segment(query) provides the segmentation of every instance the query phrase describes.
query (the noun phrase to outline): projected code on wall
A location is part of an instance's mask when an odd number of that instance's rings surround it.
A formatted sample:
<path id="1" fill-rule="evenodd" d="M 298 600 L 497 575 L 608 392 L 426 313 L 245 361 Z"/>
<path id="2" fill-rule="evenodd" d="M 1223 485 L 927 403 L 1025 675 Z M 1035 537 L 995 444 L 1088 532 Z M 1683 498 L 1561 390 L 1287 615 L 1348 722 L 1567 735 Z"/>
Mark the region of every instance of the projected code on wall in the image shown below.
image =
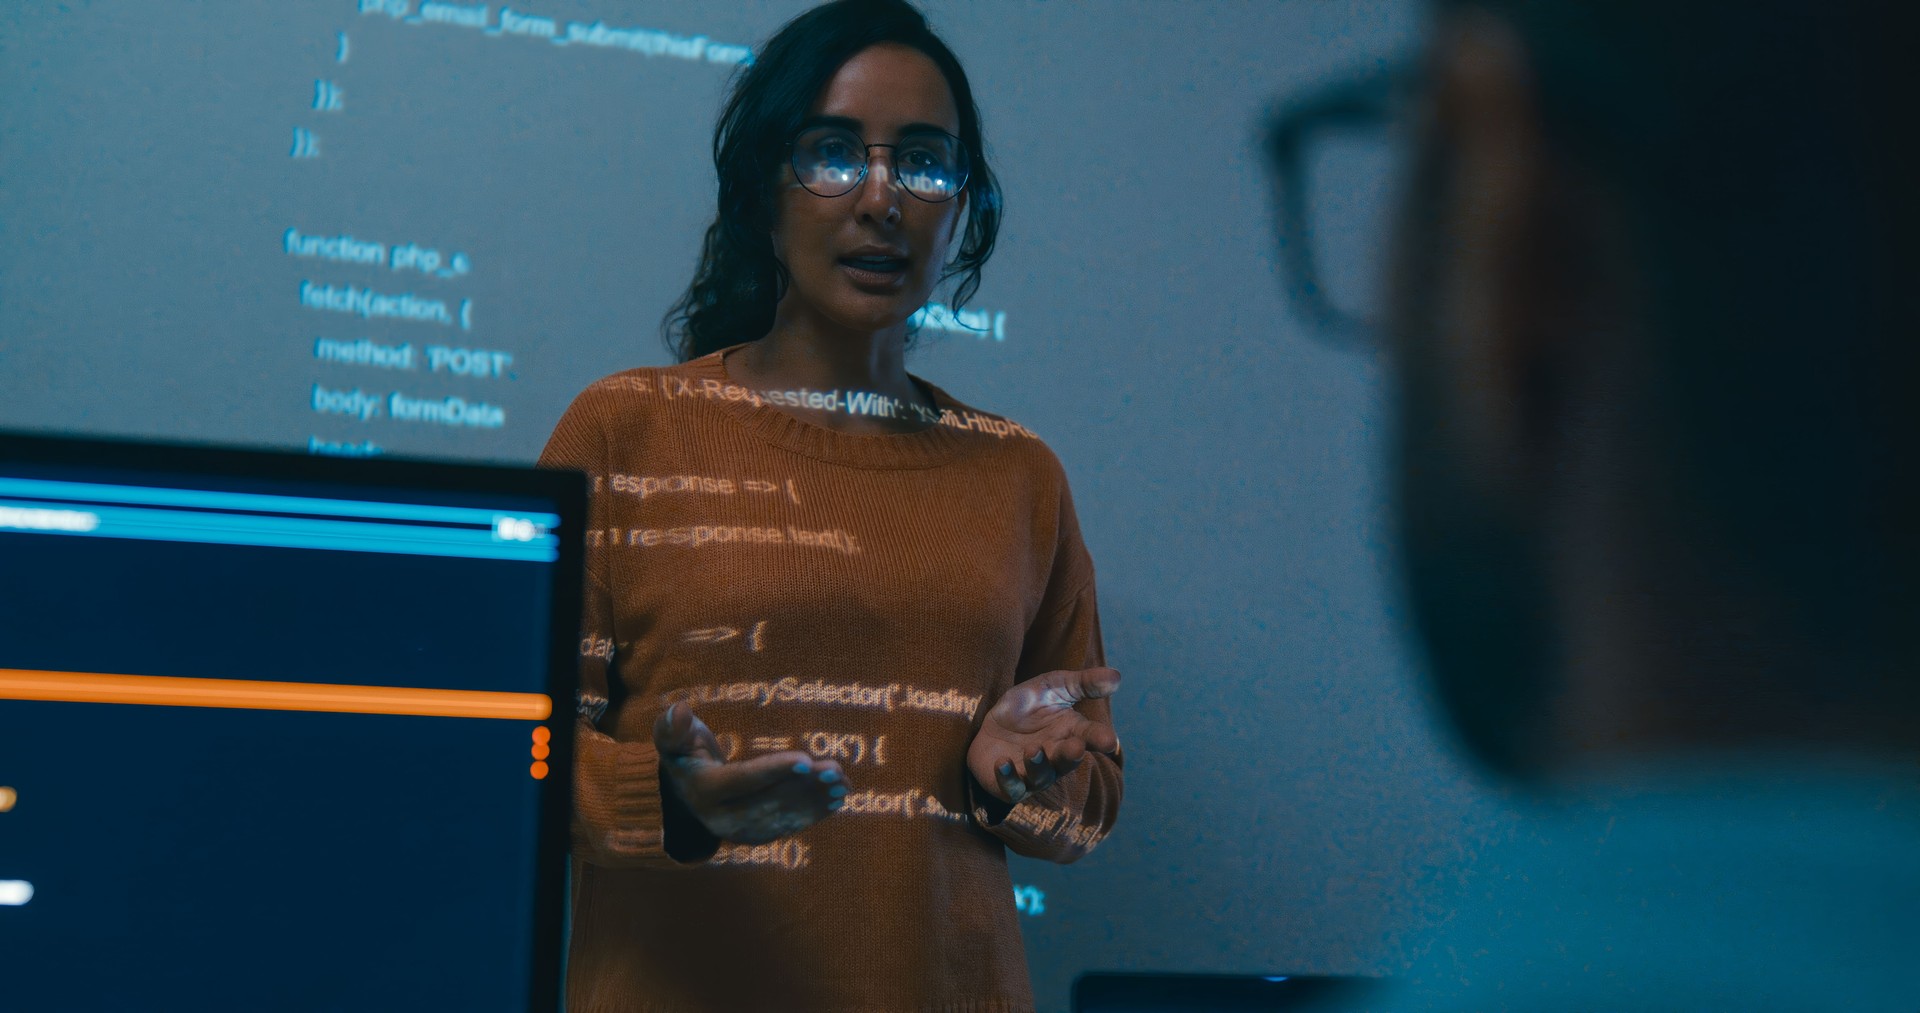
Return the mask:
<path id="1" fill-rule="evenodd" d="M 315 431 L 305 440 L 310 453 L 369 457 L 409 443 L 408 429 L 450 431 L 481 438 L 500 433 L 515 421 L 509 390 L 522 376 L 526 356 L 512 346 L 515 335 L 489 332 L 485 307 L 473 296 L 477 259 L 469 249 L 484 240 L 463 223 L 441 225 L 428 235 L 373 235 L 348 215 L 326 215 L 278 225 L 278 248 L 302 269 L 296 287 L 283 295 L 298 311 L 293 327 L 297 351 L 315 367 L 305 389 L 288 393 L 308 410 Z M 543 44 L 553 53 L 607 51 L 684 65 L 693 73 L 722 74 L 752 60 L 750 48 L 737 42 L 597 19 L 559 19 L 522 6 L 392 0 L 347 0 L 326 57 L 301 84 L 288 154 L 297 173 L 324 177 L 356 127 L 390 98 L 355 77 L 368 47 L 355 45 L 355 34 L 400 25 L 402 39 L 417 53 L 424 47 L 462 47 L 462 58 L 499 56 L 498 46 Z M 501 263 L 491 277 L 515 274 L 512 263 Z"/>
<path id="2" fill-rule="evenodd" d="M 303 408 L 313 430 L 305 441 L 310 452 L 364 457 L 452 438 L 495 443 L 519 420 L 517 381 L 537 375 L 520 344 L 525 334 L 499 328 L 501 300 L 545 300 L 549 293 L 521 293 L 496 280 L 521 276 L 514 246 L 495 246 L 468 221 L 431 217 L 398 232 L 342 211 L 319 210 L 272 226 L 280 253 L 300 269 L 298 280 L 276 297 L 294 309 L 294 352 L 309 362 L 312 379 L 285 395 Z M 406 125 L 381 120 L 393 100 L 391 79 L 368 71 L 367 60 L 453 59 L 498 62 L 530 58 L 568 61 L 592 53 L 636 60 L 717 81 L 753 59 L 750 47 L 738 41 L 580 15 L 560 17 L 533 6 L 391 0 L 341 0 L 341 16 L 326 47 L 285 95 L 294 117 L 289 148 L 290 168 L 311 192 L 341 192 L 344 172 L 363 171 L 368 152 L 358 136 L 376 122 L 406 133 Z M 994 342 L 1007 340 L 1007 312 L 932 302 L 915 313 L 909 324 L 916 331 Z M 843 409 L 852 414 L 911 418 L 911 407 L 870 395 L 850 395 Z M 434 103 L 465 101 L 449 87 L 413 114 L 437 118 Z M 381 160 L 405 162 L 406 152 L 380 150 Z M 555 107 L 550 116 L 558 124 L 577 111 Z M 673 114 L 705 119 L 706 110 L 675 110 Z M 395 186 L 438 186 L 439 182 L 412 179 Z M 642 228 L 647 207 L 637 204 Z M 379 45 L 364 44 L 376 32 Z"/>

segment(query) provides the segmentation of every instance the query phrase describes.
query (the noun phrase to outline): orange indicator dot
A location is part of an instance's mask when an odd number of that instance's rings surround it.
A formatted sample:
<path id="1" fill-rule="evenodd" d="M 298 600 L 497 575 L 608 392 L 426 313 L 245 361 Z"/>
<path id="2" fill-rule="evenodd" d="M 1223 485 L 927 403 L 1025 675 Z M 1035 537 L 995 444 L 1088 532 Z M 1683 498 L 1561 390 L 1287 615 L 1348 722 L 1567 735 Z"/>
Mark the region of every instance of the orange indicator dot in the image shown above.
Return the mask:
<path id="1" fill-rule="evenodd" d="M 551 735 L 551 730 L 547 727 L 542 725 L 535 727 L 532 731 L 532 738 L 534 742 L 544 744 L 550 741 Z"/>
<path id="2" fill-rule="evenodd" d="M 0 812 L 10 811 L 14 806 L 17 800 L 17 792 L 12 787 L 0 786 Z"/>
<path id="3" fill-rule="evenodd" d="M 543 743 L 535 743 L 532 747 L 532 755 L 535 760 L 544 760 L 549 756 L 550 752 L 549 746 Z"/>
<path id="4" fill-rule="evenodd" d="M 536 761 L 531 765 L 530 772 L 532 777 L 537 780 L 545 778 L 549 772 L 548 764 L 543 761 Z"/>

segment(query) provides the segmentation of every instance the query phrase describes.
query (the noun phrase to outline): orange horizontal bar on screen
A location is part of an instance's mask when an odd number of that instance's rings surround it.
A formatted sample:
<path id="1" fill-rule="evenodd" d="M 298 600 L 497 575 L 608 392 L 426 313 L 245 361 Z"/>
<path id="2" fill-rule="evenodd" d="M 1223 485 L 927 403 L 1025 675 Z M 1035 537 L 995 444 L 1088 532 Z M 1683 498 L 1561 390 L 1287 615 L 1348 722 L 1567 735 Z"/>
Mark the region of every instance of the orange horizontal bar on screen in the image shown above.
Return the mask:
<path id="1" fill-rule="evenodd" d="M 552 700 L 545 694 L 504 692 L 85 673 L 0 669 L 0 699 L 200 707 L 545 721 L 552 713 Z"/>

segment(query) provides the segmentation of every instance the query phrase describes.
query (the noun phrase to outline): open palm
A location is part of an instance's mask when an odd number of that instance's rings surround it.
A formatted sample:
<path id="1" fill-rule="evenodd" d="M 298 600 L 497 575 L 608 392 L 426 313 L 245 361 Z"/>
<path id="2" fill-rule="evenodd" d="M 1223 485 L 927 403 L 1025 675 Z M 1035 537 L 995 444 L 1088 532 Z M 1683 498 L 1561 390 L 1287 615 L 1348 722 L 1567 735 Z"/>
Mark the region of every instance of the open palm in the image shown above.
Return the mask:
<path id="1" fill-rule="evenodd" d="M 994 704 L 969 749 L 967 764 L 976 781 L 1003 801 L 1013 803 L 1047 787 L 1079 766 L 1088 750 L 1112 754 L 1119 748 L 1106 699 L 1119 688 L 1121 674 L 1109 667 L 1049 672 L 1019 683 Z"/>

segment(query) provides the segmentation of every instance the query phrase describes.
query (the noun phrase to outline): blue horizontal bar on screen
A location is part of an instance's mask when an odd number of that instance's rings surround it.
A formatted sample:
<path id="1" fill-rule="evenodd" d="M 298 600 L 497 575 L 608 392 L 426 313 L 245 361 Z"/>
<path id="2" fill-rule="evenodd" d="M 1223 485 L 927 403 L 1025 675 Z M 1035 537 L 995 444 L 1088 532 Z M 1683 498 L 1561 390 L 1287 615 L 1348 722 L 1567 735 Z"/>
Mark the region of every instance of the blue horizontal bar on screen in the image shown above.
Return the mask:
<path id="1" fill-rule="evenodd" d="M 405 503 L 393 503 L 170 488 L 115 485 L 0 477 L 0 496 L 54 497 L 90 501 L 220 510 L 248 510 L 434 522 L 492 525 L 499 516 L 507 514 L 550 528 L 559 526 L 559 516 L 548 513 L 532 513 L 506 508 L 488 509 Z"/>
<path id="2" fill-rule="evenodd" d="M 0 524 L 0 533 L 31 533 L 293 548 L 448 556 L 550 562 L 557 558 L 558 537 L 548 533 L 523 541 L 497 540 L 491 529 L 446 528 L 295 517 L 280 517 L 30 501 L 0 501 L 0 518 L 7 511 L 55 512 L 91 518 L 91 525 L 55 524 Z"/>

